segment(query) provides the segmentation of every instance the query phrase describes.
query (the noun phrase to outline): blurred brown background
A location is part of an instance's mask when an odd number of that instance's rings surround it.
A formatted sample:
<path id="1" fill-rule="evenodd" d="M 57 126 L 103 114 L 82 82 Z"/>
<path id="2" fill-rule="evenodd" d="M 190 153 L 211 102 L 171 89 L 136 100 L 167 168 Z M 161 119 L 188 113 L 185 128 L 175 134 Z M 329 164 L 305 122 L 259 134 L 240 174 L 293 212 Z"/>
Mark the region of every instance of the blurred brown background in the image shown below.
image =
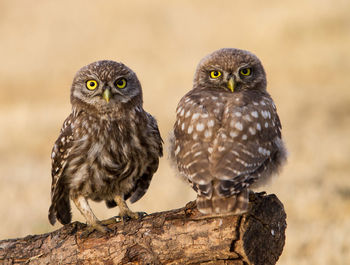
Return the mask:
<path id="1" fill-rule="evenodd" d="M 74 74 L 81 67 L 96 60 L 109 59 L 123 62 L 136 72 L 143 86 L 145 109 L 157 117 L 162 135 L 166 140 L 175 118 L 175 109 L 179 100 L 191 87 L 195 67 L 201 58 L 218 48 L 235 47 L 252 51 L 263 61 L 268 77 L 268 89 L 277 105 L 283 125 L 283 134 L 290 153 L 289 162 L 279 177 L 266 190 L 270 193 L 276 193 L 285 206 L 288 217 L 287 240 L 279 264 L 350 264 L 350 7 L 349 0 L 225 1 L 61 1 L 39 0 L 35 1 L 1 0 L 0 6 L 0 239 L 48 232 L 61 226 L 50 227 L 47 218 L 50 196 L 50 153 L 63 121 L 70 112 L 69 91 Z M 150 213 L 178 207 L 195 198 L 195 194 L 187 185 L 177 178 L 170 167 L 165 155 L 146 196 L 131 208 Z M 103 219 L 117 214 L 117 209 L 107 210 L 103 203 L 92 203 L 92 207 L 99 218 Z M 73 220 L 84 220 L 73 206 Z"/>

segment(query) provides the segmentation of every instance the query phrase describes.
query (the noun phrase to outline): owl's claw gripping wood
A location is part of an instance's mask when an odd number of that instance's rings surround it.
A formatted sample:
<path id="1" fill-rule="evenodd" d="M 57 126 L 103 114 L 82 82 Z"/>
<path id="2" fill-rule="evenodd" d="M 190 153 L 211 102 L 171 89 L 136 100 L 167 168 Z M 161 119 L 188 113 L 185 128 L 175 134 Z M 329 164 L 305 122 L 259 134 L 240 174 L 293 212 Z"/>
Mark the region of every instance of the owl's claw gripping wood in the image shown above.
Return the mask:
<path id="1" fill-rule="evenodd" d="M 129 214 L 125 214 L 124 216 L 118 215 L 120 216 L 115 216 L 115 220 L 118 222 L 125 222 L 131 219 L 142 219 L 144 217 L 148 215 L 146 212 L 133 212 L 129 211 L 132 213 L 133 217 L 130 217 Z M 136 213 L 137 217 L 135 218 L 134 218 Z"/>
<path id="2" fill-rule="evenodd" d="M 119 218 L 122 222 L 129 220 L 130 219 L 138 219 L 144 216 L 146 214 L 143 212 L 134 212 L 130 210 L 122 196 L 116 196 L 115 199 L 116 202 L 119 207 L 120 211 L 119 216 L 116 217 L 118 221 Z"/>
<path id="3" fill-rule="evenodd" d="M 85 231 L 80 235 L 80 238 L 86 238 L 92 233 L 96 231 L 97 231 L 103 234 L 106 234 L 110 232 L 113 232 L 113 230 L 112 230 L 105 225 L 103 220 L 102 222 L 99 221 L 93 224 L 88 224 Z"/>

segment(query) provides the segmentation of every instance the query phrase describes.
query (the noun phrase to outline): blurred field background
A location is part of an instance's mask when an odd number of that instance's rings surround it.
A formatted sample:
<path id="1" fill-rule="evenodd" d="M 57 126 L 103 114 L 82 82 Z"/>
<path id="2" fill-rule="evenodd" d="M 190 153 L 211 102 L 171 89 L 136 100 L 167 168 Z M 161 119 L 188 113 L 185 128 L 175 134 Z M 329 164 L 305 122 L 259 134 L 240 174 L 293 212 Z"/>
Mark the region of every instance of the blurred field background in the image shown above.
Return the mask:
<path id="1" fill-rule="evenodd" d="M 201 58 L 218 48 L 235 47 L 252 51 L 263 61 L 268 77 L 268 89 L 276 102 L 283 125 L 283 134 L 290 153 L 289 161 L 282 173 L 266 191 L 276 193 L 285 206 L 288 223 L 286 245 L 278 264 L 350 264 L 350 4 L 349 0 L 225 1 L 104 1 L 38 1 L 2 0 L 0 6 L 0 239 L 19 237 L 51 231 L 61 226 L 51 227 L 46 219 L 50 200 L 50 153 L 63 121 L 70 112 L 69 91 L 73 76 L 80 67 L 99 59 L 110 59 L 123 62 L 136 72 L 143 86 L 145 109 L 157 117 L 162 135 L 166 140 L 175 118 L 175 109 L 179 100 L 191 87 L 195 67 Z M 165 155 L 146 196 L 131 207 L 149 213 L 180 207 L 196 196 L 187 184 L 176 178 Z M 117 209 L 107 210 L 104 203 L 92 203 L 93 210 L 101 220 L 117 214 Z M 84 221 L 73 205 L 73 220 Z"/>

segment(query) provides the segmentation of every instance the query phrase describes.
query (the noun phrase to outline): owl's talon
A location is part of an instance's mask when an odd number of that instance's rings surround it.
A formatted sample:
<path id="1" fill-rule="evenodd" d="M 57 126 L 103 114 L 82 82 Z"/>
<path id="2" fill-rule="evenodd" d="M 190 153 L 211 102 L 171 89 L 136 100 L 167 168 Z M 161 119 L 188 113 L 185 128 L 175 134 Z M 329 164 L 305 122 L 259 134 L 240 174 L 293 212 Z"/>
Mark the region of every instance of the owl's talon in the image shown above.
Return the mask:
<path id="1" fill-rule="evenodd" d="M 138 212 L 126 211 L 128 212 L 120 213 L 120 216 L 116 216 L 114 217 L 117 223 L 118 222 L 123 222 L 123 223 L 133 219 L 137 219 L 138 220 L 144 218 L 142 217 L 149 215 L 145 212 Z"/>
<path id="2" fill-rule="evenodd" d="M 106 234 L 114 231 L 112 230 L 106 226 L 102 224 L 104 222 L 100 222 L 95 224 L 89 225 L 88 225 L 86 229 L 80 236 L 81 240 L 82 239 L 89 237 L 93 232 L 97 231 L 103 234 Z"/>
<path id="3" fill-rule="evenodd" d="M 137 212 L 138 216 L 138 219 L 142 219 L 144 217 L 149 215 L 145 212 Z"/>

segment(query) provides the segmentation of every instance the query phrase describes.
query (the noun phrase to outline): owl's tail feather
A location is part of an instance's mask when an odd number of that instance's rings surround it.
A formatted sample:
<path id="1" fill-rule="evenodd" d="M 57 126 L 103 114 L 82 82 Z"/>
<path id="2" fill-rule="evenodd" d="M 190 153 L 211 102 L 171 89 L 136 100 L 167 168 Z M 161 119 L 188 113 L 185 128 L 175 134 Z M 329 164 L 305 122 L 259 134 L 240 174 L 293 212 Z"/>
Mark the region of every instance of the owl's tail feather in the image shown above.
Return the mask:
<path id="1" fill-rule="evenodd" d="M 200 212 L 207 215 L 226 214 L 240 215 L 248 211 L 249 195 L 248 190 L 246 189 L 237 194 L 233 195 L 229 197 L 225 197 L 219 196 L 214 192 L 211 198 L 207 198 L 203 196 L 197 196 L 197 207 Z"/>
<path id="2" fill-rule="evenodd" d="M 64 193 L 55 201 L 50 206 L 48 218 L 51 225 L 55 225 L 56 219 L 62 224 L 67 224 L 71 222 L 72 216 L 70 203 L 69 199 L 69 195 L 66 193 Z"/>

